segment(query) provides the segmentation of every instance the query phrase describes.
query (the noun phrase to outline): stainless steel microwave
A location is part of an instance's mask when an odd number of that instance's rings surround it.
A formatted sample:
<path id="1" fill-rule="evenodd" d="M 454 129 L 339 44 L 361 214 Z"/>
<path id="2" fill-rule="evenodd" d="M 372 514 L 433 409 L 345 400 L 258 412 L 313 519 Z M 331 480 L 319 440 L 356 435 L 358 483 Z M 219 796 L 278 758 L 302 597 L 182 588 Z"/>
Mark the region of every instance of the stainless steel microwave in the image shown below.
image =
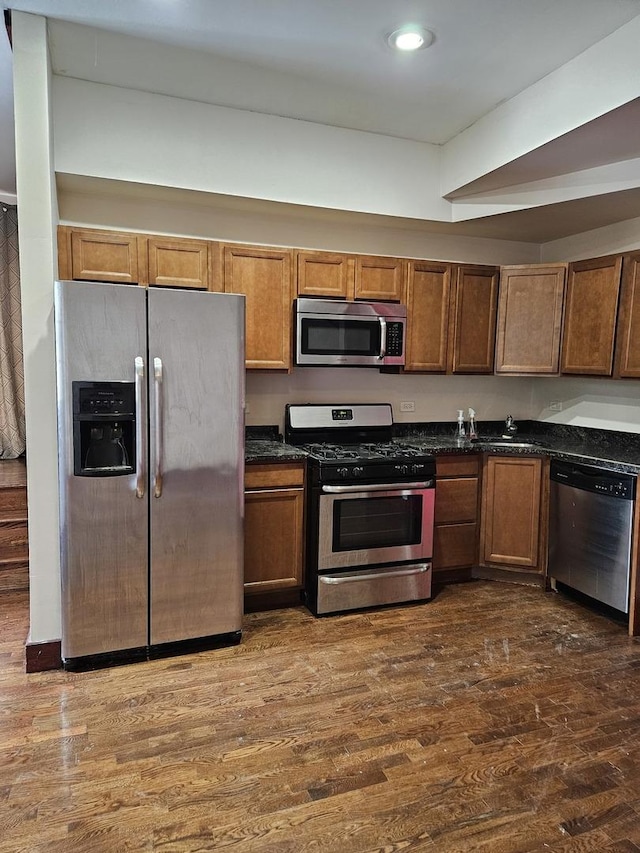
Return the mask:
<path id="1" fill-rule="evenodd" d="M 296 364 L 303 366 L 370 366 L 375 367 L 405 365 L 406 307 L 398 304 L 373 302 L 352 302 L 306 298 L 295 300 L 295 330 Z"/>

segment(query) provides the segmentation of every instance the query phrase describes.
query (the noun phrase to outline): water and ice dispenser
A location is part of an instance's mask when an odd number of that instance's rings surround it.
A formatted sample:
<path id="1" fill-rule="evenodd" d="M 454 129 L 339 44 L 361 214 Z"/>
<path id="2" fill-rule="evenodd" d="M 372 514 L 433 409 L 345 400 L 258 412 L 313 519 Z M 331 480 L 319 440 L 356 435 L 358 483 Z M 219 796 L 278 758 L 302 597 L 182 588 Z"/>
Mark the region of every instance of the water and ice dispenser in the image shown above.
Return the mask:
<path id="1" fill-rule="evenodd" d="M 133 473 L 136 469 L 136 449 L 135 386 L 133 382 L 100 382 L 74 381 L 72 385 L 73 401 L 74 474 L 78 476 L 98 477 L 103 476 L 121 476 Z"/>

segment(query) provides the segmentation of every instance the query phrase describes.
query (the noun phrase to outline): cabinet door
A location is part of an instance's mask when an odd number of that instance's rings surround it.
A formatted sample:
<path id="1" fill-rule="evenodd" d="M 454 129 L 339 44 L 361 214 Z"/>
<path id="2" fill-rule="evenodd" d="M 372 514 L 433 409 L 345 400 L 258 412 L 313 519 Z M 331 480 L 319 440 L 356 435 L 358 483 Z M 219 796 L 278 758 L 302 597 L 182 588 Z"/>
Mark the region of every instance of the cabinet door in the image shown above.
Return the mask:
<path id="1" fill-rule="evenodd" d="M 304 490 L 300 488 L 254 491 L 245 492 L 245 592 L 255 594 L 303 586 L 303 518 Z"/>
<path id="2" fill-rule="evenodd" d="M 451 323 L 453 332 L 449 331 L 449 338 L 451 351 L 449 361 L 452 373 L 494 373 L 494 359 L 499 270 L 497 267 L 490 267 L 465 265 L 457 268 L 454 287 L 452 292 Z"/>
<path id="3" fill-rule="evenodd" d="M 163 285 L 176 287 L 208 290 L 209 282 L 209 258 L 208 245 L 206 241 L 193 241 L 177 238 L 149 237 L 148 243 L 149 285 Z"/>
<path id="4" fill-rule="evenodd" d="M 297 251 L 296 256 L 297 290 L 298 296 L 321 296 L 327 298 L 353 298 L 354 292 L 354 260 L 352 256 L 337 253 Z"/>
<path id="5" fill-rule="evenodd" d="M 443 263 L 415 261 L 408 262 L 407 293 L 407 339 L 405 363 L 405 371 L 445 372 L 447 367 L 447 341 L 450 295 L 451 265 Z"/>
<path id="6" fill-rule="evenodd" d="M 400 302 L 402 298 L 406 265 L 405 261 L 401 258 L 355 255 L 355 299 L 390 301 Z"/>
<path id="7" fill-rule="evenodd" d="M 622 256 L 611 256 L 569 264 L 569 268 L 562 354 L 562 374 L 599 375 L 608 376 L 612 375 L 616 323 L 621 279 Z"/>
<path id="8" fill-rule="evenodd" d="M 508 266 L 501 269 L 499 293 L 495 372 L 499 374 L 557 374 L 559 370 L 560 343 L 566 271 L 566 264 L 545 266 Z"/>
<path id="9" fill-rule="evenodd" d="M 71 277 L 75 280 L 99 281 L 118 283 L 144 283 L 144 275 L 140 275 L 138 236 L 136 234 L 84 229 L 73 229 L 70 233 Z"/>
<path id="10" fill-rule="evenodd" d="M 542 460 L 538 457 L 513 457 L 497 456 L 486 456 L 483 480 L 482 519 L 482 545 L 481 552 L 484 564 L 538 569 L 540 565 L 539 545 L 541 510 Z"/>
<path id="11" fill-rule="evenodd" d="M 226 292 L 238 293 L 246 295 L 246 367 L 252 368 L 289 370 L 291 365 L 291 325 L 293 290 L 292 261 L 292 250 L 272 250 L 264 248 L 226 245 L 224 249 L 224 288 Z"/>
<path id="12" fill-rule="evenodd" d="M 477 527 L 475 523 L 449 524 L 438 525 L 434 530 L 433 569 L 434 573 L 442 572 L 443 570 L 473 567 L 477 559 Z"/>
<path id="13" fill-rule="evenodd" d="M 640 252 L 623 257 L 621 301 L 618 320 L 615 366 L 615 376 L 625 378 L 640 378 Z"/>

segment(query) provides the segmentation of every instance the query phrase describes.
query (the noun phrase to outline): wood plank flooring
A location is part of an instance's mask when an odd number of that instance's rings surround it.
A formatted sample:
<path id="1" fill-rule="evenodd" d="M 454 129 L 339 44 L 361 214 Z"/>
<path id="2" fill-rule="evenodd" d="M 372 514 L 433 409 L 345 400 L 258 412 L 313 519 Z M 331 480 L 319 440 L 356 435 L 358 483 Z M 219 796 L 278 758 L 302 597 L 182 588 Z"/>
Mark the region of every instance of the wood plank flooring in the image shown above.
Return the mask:
<path id="1" fill-rule="evenodd" d="M 232 648 L 83 674 L 24 673 L 24 642 L 28 620 L 26 596 L 16 592 L 0 600 L 0 852 L 5 853 L 119 853 L 123 851 L 228 851 L 232 853 L 331 853 L 587 851 L 626 853 L 640 850 L 640 645 L 622 627 L 557 595 L 532 588 L 479 581 L 446 587 L 428 604 L 317 620 L 302 608 L 247 615 L 243 643 Z"/>

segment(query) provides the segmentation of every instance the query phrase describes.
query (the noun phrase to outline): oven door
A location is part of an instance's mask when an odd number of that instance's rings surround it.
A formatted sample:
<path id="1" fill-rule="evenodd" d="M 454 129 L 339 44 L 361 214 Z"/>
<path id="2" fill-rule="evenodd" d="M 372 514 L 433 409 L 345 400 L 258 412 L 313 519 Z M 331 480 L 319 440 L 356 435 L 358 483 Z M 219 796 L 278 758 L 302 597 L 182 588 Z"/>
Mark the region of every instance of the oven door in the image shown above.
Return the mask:
<path id="1" fill-rule="evenodd" d="M 432 555 L 435 489 L 433 480 L 425 483 L 337 486 L 322 486 L 319 502 L 319 522 L 318 571 L 430 559 Z"/>

